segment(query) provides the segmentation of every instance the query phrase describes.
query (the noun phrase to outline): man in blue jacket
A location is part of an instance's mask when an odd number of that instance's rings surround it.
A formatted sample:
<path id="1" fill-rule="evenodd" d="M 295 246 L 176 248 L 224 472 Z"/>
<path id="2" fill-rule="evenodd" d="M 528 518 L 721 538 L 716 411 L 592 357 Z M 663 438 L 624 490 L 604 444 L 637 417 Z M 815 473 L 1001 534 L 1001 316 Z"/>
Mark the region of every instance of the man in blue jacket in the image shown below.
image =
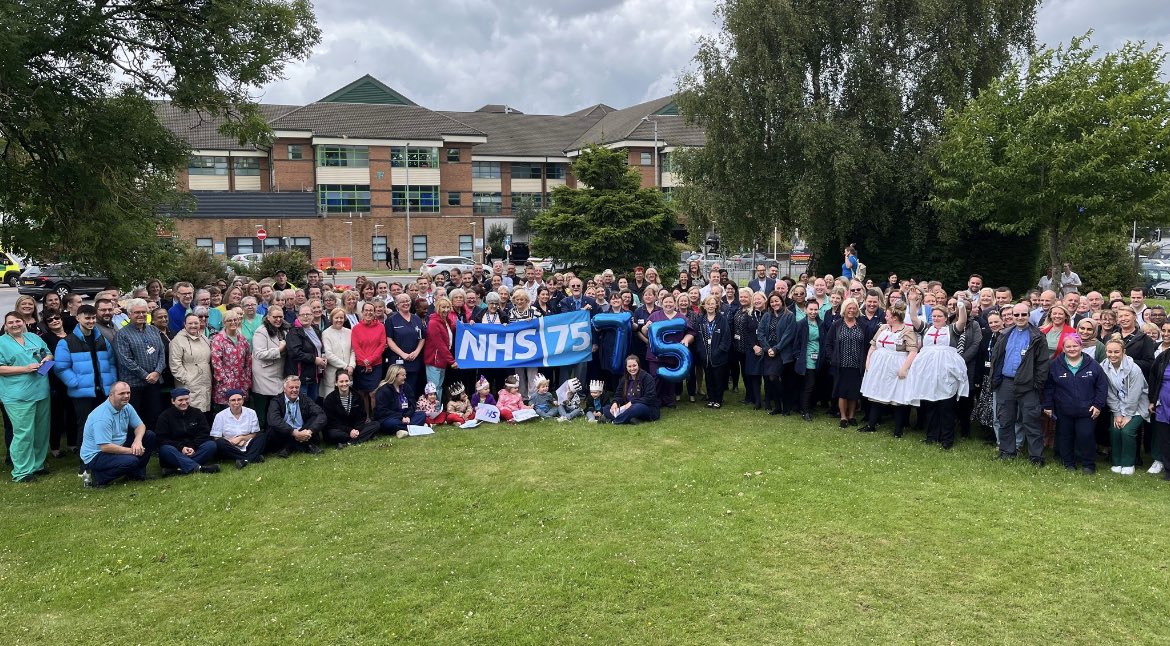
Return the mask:
<path id="1" fill-rule="evenodd" d="M 59 378 L 66 386 L 75 411 L 79 438 L 83 430 L 88 416 L 107 396 L 116 378 L 116 365 L 113 351 L 104 337 L 96 331 L 97 313 L 95 306 L 86 304 L 78 307 L 76 313 L 77 325 L 71 333 L 59 341 L 54 352 L 54 370 Z"/>

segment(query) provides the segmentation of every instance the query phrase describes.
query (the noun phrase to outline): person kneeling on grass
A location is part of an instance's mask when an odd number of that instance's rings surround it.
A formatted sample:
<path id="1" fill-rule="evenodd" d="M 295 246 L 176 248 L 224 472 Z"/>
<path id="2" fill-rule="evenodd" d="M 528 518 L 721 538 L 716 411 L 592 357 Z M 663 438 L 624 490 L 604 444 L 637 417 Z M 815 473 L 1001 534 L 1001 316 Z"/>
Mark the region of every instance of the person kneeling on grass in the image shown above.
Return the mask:
<path id="1" fill-rule="evenodd" d="M 376 422 L 368 421 L 361 395 L 353 391 L 353 381 L 346 369 L 337 369 L 334 381 L 335 387 L 324 399 L 322 407 L 327 419 L 324 432 L 326 441 L 342 449 L 352 444 L 358 444 L 372 439 L 378 432 L 379 426 Z"/>
<path id="2" fill-rule="evenodd" d="M 619 382 L 613 402 L 606 411 L 606 417 L 614 424 L 635 424 L 641 422 L 658 420 L 660 415 L 659 406 L 654 378 L 646 371 L 642 370 L 635 356 L 631 355 L 626 358 L 626 373 Z"/>
<path id="3" fill-rule="evenodd" d="M 375 392 L 375 406 L 373 418 L 379 423 L 382 432 L 395 435 L 400 439 L 408 436 L 407 427 L 411 425 L 419 426 L 426 424 L 426 414 L 415 409 L 414 395 L 406 381 L 406 372 L 402 366 L 397 364 L 390 366 L 387 374 Z"/>
<path id="4" fill-rule="evenodd" d="M 155 431 L 158 443 L 159 460 L 164 477 L 178 473 L 184 475 L 196 472 L 219 473 L 219 465 L 214 462 L 217 452 L 217 445 L 210 435 L 210 429 L 204 412 L 190 405 L 190 391 L 185 388 L 175 388 L 170 394 L 172 406 L 161 413 L 156 423 Z"/>
<path id="5" fill-rule="evenodd" d="M 555 394 L 549 391 L 549 380 L 542 374 L 538 373 L 534 381 L 534 392 L 531 394 L 530 401 L 532 407 L 541 418 L 553 418 L 558 417 L 559 413 Z"/>
<path id="6" fill-rule="evenodd" d="M 270 401 L 267 416 L 267 424 L 271 442 L 279 447 L 277 457 L 286 458 L 295 450 L 316 455 L 320 453 L 319 440 L 326 421 L 325 413 L 309 396 L 301 396 L 301 379 L 294 374 L 283 378 L 283 394 L 275 397 Z"/>
<path id="7" fill-rule="evenodd" d="M 228 407 L 217 414 L 213 420 L 210 436 L 214 439 L 220 458 L 233 460 L 237 469 L 241 469 L 253 462 L 260 463 L 265 461 L 264 454 L 267 442 L 267 436 L 260 428 L 257 414 L 252 408 L 244 406 L 244 393 L 240 389 L 227 392 Z"/>
<path id="8" fill-rule="evenodd" d="M 83 463 L 82 481 L 85 487 L 104 487 L 123 475 L 130 480 L 146 480 L 146 468 L 156 448 L 155 434 L 147 430 L 141 418 L 130 403 L 131 389 L 126 382 L 119 381 L 113 385 L 109 397 L 89 414 L 83 432 L 81 459 Z"/>

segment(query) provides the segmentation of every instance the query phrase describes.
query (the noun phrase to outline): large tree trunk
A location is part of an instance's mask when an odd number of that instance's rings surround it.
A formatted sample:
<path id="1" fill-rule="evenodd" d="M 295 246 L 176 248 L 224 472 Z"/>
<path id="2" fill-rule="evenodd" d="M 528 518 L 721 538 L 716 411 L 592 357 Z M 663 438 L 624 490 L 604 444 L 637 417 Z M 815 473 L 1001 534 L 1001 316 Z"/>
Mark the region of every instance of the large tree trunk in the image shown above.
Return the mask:
<path id="1" fill-rule="evenodd" d="M 1049 267 L 1056 268 L 1060 268 L 1062 255 L 1065 241 L 1062 236 L 1057 223 L 1050 224 L 1048 235 L 1049 257 Z"/>

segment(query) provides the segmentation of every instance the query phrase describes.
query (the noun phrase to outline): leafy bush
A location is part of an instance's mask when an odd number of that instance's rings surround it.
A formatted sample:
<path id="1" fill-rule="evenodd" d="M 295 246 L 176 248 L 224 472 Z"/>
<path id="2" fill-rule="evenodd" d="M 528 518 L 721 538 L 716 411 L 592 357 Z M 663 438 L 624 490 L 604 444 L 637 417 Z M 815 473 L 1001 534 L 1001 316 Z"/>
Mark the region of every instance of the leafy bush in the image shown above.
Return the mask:
<path id="1" fill-rule="evenodd" d="M 162 278 L 165 284 L 171 285 L 179 281 L 186 281 L 198 286 L 204 286 L 222 279 L 226 280 L 230 278 L 229 270 L 223 258 L 197 248 L 190 244 L 184 244 L 176 248 L 175 262 L 170 266 L 171 273 Z"/>
<path id="2" fill-rule="evenodd" d="M 274 276 L 277 271 L 281 270 L 285 272 L 289 282 L 299 285 L 303 284 L 307 273 L 313 266 L 300 250 L 268 252 L 261 261 L 253 264 L 242 273 L 256 280 Z"/>

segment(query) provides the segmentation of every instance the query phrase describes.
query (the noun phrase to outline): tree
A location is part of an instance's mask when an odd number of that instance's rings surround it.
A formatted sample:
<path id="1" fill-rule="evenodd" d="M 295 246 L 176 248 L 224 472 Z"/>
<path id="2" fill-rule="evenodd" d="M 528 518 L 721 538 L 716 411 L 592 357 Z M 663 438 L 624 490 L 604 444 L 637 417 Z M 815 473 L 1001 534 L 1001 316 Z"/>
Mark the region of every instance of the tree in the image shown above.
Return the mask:
<path id="1" fill-rule="evenodd" d="M 541 211 L 534 198 L 527 196 L 517 198 L 514 196 L 512 202 L 512 212 L 514 220 L 514 230 L 517 235 L 525 236 L 531 234 L 531 225 L 532 221 Z"/>
<path id="2" fill-rule="evenodd" d="M 843 245 L 856 241 L 872 271 L 883 271 L 867 244 L 884 236 L 897 240 L 898 256 L 938 245 L 933 213 L 924 205 L 930 191 L 925 152 L 936 139 L 945 108 L 962 105 L 1008 66 L 1012 53 L 1031 45 L 1037 0 L 903 0 L 892 3 L 835 2 L 831 0 L 721 0 L 716 11 L 724 26 L 718 37 L 701 39 L 693 70 L 679 80 L 678 106 L 685 119 L 706 129 L 706 146 L 676 156 L 676 166 L 688 188 L 678 196 L 693 231 L 715 224 L 726 244 L 743 246 L 769 237 L 775 226 L 786 233 L 798 228 L 816 257 L 826 259 L 834 271 Z"/>
<path id="3" fill-rule="evenodd" d="M 566 264 L 598 272 L 606 268 L 623 271 L 640 264 L 651 264 L 671 268 L 678 262 L 671 236 L 676 221 L 673 211 L 657 188 L 641 188 L 639 175 L 627 166 L 627 151 L 606 149 L 595 145 L 582 151 L 572 166 L 573 173 L 584 188 L 556 187 L 552 194 L 552 206 L 532 220 L 532 249 L 539 255 L 552 257 Z"/>
<path id="4" fill-rule="evenodd" d="M 180 281 L 190 282 L 194 285 L 201 287 L 229 277 L 228 267 L 222 256 L 214 255 L 203 249 L 196 248 L 193 244 L 185 241 L 180 241 L 174 246 L 176 256 L 173 262 L 168 264 L 163 273 L 157 275 L 165 284 L 170 285 Z"/>
<path id="5" fill-rule="evenodd" d="M 491 251 L 491 257 L 498 259 L 503 259 L 506 255 L 504 248 L 505 239 L 508 234 L 508 230 L 505 224 L 499 223 L 495 223 L 488 227 L 487 243 L 488 247 Z"/>
<path id="6" fill-rule="evenodd" d="M 1026 64 L 1018 64 L 965 107 L 947 115 L 944 135 L 937 150 L 932 206 L 948 217 L 947 230 L 955 238 L 973 224 L 992 231 L 1024 235 L 1039 231 L 1046 240 L 1049 265 L 1060 266 L 1074 238 L 1127 230 L 1134 221 L 1147 227 L 1170 221 L 1170 85 L 1160 79 L 1164 55 L 1160 46 L 1149 49 L 1134 42 L 1099 58 L 1087 35 L 1073 39 L 1069 47 L 1045 48 L 1033 53 Z"/>
<path id="7" fill-rule="evenodd" d="M 309 0 L 219 0 L 199 3 L 176 0 L 109 0 L 85 3 L 35 0 L 0 0 L 0 147 L 0 212 L 4 213 L 0 245 L 42 259 L 61 258 L 108 276 L 120 285 L 161 273 L 168 258 L 155 228 L 167 225 L 157 213 L 181 211 L 185 203 L 176 187 L 176 173 L 187 162 L 190 146 L 161 126 L 150 97 L 168 97 L 177 106 L 225 123 L 220 131 L 243 142 L 264 144 L 270 135 L 266 121 L 251 100 L 251 91 L 279 78 L 288 63 L 305 57 L 320 38 Z"/>

